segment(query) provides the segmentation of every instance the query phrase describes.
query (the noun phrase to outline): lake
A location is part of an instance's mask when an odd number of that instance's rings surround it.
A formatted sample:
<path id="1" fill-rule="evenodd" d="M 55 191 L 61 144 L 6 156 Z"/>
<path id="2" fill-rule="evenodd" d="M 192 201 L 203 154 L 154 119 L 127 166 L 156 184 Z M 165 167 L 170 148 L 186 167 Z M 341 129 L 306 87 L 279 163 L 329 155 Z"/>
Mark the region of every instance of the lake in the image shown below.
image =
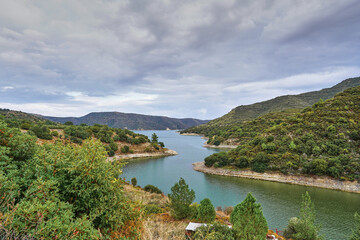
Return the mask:
<path id="1" fill-rule="evenodd" d="M 360 194 L 310 187 L 257 180 L 211 175 L 192 170 L 192 163 L 202 161 L 206 157 L 221 150 L 215 149 L 204 148 L 202 144 L 206 141 L 199 136 L 183 136 L 175 131 L 134 131 L 151 137 L 151 134 L 155 132 L 158 136 L 160 141 L 165 142 L 165 147 L 177 151 L 180 155 L 154 159 L 141 159 L 129 160 L 129 162 L 124 168 L 124 172 L 122 176 L 129 180 L 135 176 L 139 185 L 143 187 L 149 183 L 158 187 L 166 194 L 170 193 L 170 189 L 181 177 L 185 179 L 187 183 L 196 193 L 196 202 L 200 202 L 203 198 L 210 198 L 214 206 L 234 206 L 243 200 L 250 191 L 260 204 L 261 204 L 270 229 L 274 230 L 276 229 L 283 230 L 291 217 L 299 216 L 301 197 L 308 190 L 312 200 L 315 204 L 316 214 L 316 223 L 322 225 L 321 232 L 326 238 L 324 239 L 346 239 L 354 225 L 354 212 L 360 213 Z"/>

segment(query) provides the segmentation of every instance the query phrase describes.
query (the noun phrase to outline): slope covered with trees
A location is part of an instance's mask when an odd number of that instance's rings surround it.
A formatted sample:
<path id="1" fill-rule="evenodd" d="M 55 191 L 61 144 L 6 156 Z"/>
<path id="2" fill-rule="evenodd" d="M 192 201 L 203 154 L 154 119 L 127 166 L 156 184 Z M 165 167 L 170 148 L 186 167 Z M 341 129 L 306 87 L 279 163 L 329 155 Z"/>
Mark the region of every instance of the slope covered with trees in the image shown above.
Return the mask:
<path id="1" fill-rule="evenodd" d="M 205 165 L 218 167 L 227 166 L 232 166 L 240 168 L 250 168 L 255 171 L 259 172 L 263 172 L 267 170 L 278 171 L 285 173 L 296 173 L 326 175 L 341 179 L 345 179 L 354 180 L 359 178 L 360 168 L 360 123 L 360 87 L 355 87 L 338 94 L 333 98 L 326 101 L 320 101 L 316 103 L 311 107 L 304 108 L 300 113 L 296 113 L 289 116 L 282 114 L 276 115 L 280 118 L 270 121 L 271 127 L 267 121 L 263 122 L 264 118 L 259 118 L 251 122 L 256 125 L 252 128 L 253 134 L 251 137 L 246 136 L 240 141 L 241 145 L 227 153 L 225 152 L 213 154 L 205 159 Z"/>
<path id="2" fill-rule="evenodd" d="M 160 116 L 155 116 L 136 114 L 131 113 L 111 112 L 96 112 L 90 113 L 82 117 L 56 117 L 44 116 L 44 118 L 48 119 L 55 122 L 66 123 L 64 122 L 70 121 L 77 125 L 84 124 L 91 125 L 98 124 L 107 125 L 110 127 L 122 128 L 133 129 L 156 130 L 177 129 L 183 129 L 203 124 L 209 121 L 189 118 L 181 119 L 172 118 Z"/>
<path id="3" fill-rule="evenodd" d="M 70 142 L 76 144 L 82 144 L 83 141 L 90 138 L 100 140 L 103 144 L 107 152 L 110 157 L 116 154 L 142 153 L 161 152 L 167 151 L 165 150 L 163 142 L 159 142 L 155 133 L 156 138 L 151 140 L 145 135 L 135 133 L 127 129 L 113 128 L 104 125 L 96 124 L 92 126 L 89 126 L 85 124 L 75 125 L 71 122 L 65 122 L 65 124 L 57 123 L 24 113 L 18 114 L 9 114 L 0 116 L 3 120 L 10 127 L 21 129 L 21 131 L 26 132 L 30 135 L 34 136 L 38 138 L 37 142 L 42 144 L 45 143 L 52 143 L 59 140 L 65 142 Z M 17 111 L 9 111 L 13 113 Z"/>
<path id="4" fill-rule="evenodd" d="M 330 88 L 326 88 L 319 91 L 314 91 L 296 95 L 289 95 L 277 97 L 273 99 L 249 105 L 242 105 L 233 109 L 227 114 L 221 117 L 208 122 L 208 123 L 184 130 L 183 133 L 194 133 L 201 134 L 208 136 L 213 129 L 220 128 L 230 129 L 232 127 L 247 120 L 251 120 L 268 113 L 281 111 L 289 109 L 302 109 L 310 106 L 317 102 L 321 99 L 326 100 L 332 98 L 338 93 L 343 91 L 348 88 L 355 87 L 360 85 L 360 77 L 352 78 L 345 80 L 338 84 Z"/>

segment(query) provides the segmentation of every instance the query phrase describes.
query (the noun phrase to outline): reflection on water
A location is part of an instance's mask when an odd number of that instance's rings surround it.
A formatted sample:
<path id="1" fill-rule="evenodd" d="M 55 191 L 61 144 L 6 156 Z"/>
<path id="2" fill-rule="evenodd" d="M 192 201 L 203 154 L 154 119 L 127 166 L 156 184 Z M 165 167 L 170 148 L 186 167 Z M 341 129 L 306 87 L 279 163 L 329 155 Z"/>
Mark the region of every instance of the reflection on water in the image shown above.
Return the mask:
<path id="1" fill-rule="evenodd" d="M 274 229 L 283 229 L 291 217 L 299 215 L 299 211 L 301 199 L 301 195 L 308 191 L 315 205 L 316 210 L 317 222 L 322 225 L 322 232 L 326 235 L 326 239 L 346 239 L 350 232 L 354 222 L 353 216 L 356 211 L 360 213 L 360 194 L 302 186 L 248 179 L 211 175 L 197 172 L 192 169 L 192 163 L 202 161 L 207 156 L 220 150 L 216 149 L 209 149 L 201 147 L 205 140 L 197 136 L 182 136 L 174 131 L 142 131 L 138 132 L 150 136 L 154 132 L 159 136 L 159 141 L 163 141 L 167 147 L 178 152 L 180 155 L 163 158 L 143 160 L 130 160 L 124 170 L 123 176 L 128 180 L 136 176 L 139 186 L 144 186 L 150 184 L 157 186 L 167 195 L 172 187 L 182 176 L 190 186 L 196 193 L 196 201 L 199 202 L 205 197 L 210 198 L 215 206 L 234 206 L 243 200 L 248 192 L 252 192 L 257 201 L 261 203 L 264 214 L 268 222 L 269 228 Z"/>

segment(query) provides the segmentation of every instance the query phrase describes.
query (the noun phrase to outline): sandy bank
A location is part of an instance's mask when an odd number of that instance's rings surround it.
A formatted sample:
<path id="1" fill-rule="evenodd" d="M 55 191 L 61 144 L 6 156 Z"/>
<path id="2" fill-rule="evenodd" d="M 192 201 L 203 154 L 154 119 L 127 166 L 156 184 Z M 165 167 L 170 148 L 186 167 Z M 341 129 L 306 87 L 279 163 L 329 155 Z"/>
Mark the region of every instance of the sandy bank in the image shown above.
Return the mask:
<path id="1" fill-rule="evenodd" d="M 230 145 L 221 144 L 217 146 L 216 145 L 206 144 L 206 143 L 202 146 L 208 148 L 224 149 L 233 149 L 237 147 L 238 146 Z"/>
<path id="2" fill-rule="evenodd" d="M 360 184 L 356 181 L 351 182 L 349 181 L 342 181 L 336 180 L 332 178 L 324 176 L 318 176 L 310 177 L 298 175 L 286 175 L 279 173 L 259 173 L 247 170 L 235 170 L 219 168 L 210 167 L 206 167 L 203 162 L 197 162 L 193 164 L 193 169 L 200 172 L 217 175 L 237 177 L 270 181 L 292 184 L 324 188 L 345 191 L 349 192 L 360 193 Z"/>
<path id="3" fill-rule="evenodd" d="M 193 133 L 180 133 L 179 131 L 180 135 L 187 136 L 202 136 L 204 135 Z"/>
<path id="4" fill-rule="evenodd" d="M 156 152 L 142 153 L 124 154 L 120 155 L 116 155 L 113 157 L 108 157 L 108 160 L 112 161 L 115 159 L 123 160 L 126 159 L 145 158 L 153 158 L 169 156 L 178 155 L 178 154 L 176 151 L 168 149 L 169 150 L 167 150 L 163 152 Z"/>

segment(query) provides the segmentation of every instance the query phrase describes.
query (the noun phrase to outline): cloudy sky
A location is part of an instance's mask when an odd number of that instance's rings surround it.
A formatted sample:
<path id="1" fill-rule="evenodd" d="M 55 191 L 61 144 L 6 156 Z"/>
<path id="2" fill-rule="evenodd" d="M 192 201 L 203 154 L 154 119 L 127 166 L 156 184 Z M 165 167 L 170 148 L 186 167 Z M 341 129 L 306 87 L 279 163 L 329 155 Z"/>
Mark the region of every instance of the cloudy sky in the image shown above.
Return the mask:
<path id="1" fill-rule="evenodd" d="M 171 1 L 167 0 L 39 0 L 35 1 L 21 0 L 0 0 L 0 107 L 53 116 L 81 116 L 94 111 L 116 111 L 176 117 L 191 117 L 203 119 L 213 119 L 226 113 L 236 106 L 266 100 L 280 95 L 293 94 L 329 87 L 347 78 L 360 76 L 360 1 L 356 0 L 202 0 Z"/>

